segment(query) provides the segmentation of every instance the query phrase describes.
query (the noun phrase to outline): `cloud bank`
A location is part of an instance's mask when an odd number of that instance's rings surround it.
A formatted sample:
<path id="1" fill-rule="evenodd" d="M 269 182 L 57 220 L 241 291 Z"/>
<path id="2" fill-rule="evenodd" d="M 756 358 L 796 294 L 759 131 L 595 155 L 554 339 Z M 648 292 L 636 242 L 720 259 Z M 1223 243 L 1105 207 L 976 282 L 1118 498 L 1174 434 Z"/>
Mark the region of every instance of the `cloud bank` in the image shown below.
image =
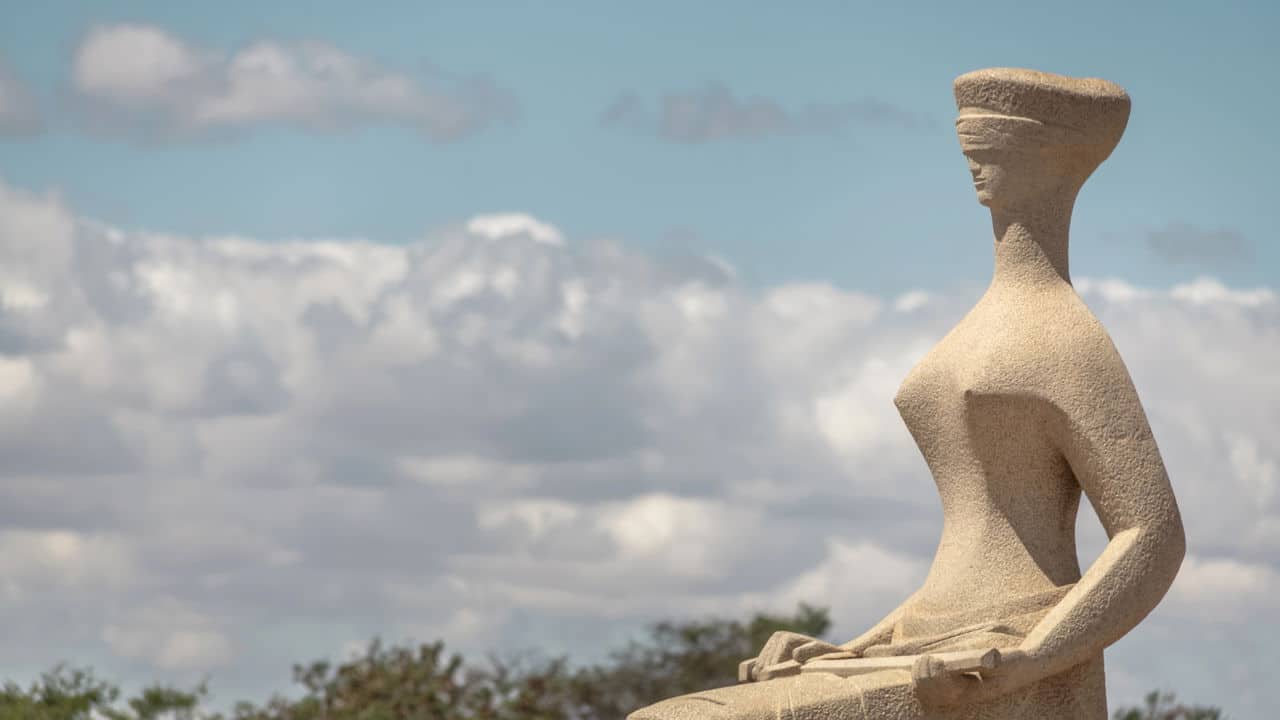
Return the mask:
<path id="1" fill-rule="evenodd" d="M 516 99 L 484 77 L 456 78 L 437 69 L 411 74 L 390 69 L 322 42 L 286 42 L 263 40 L 229 54 L 198 46 L 152 24 L 97 25 L 86 34 L 74 53 L 71 84 L 89 126 L 103 131 L 137 133 L 173 139 L 229 132 L 267 124 L 287 125 L 314 131 L 337 131 L 370 124 L 412 127 L 432 142 L 453 142 L 490 126 L 513 121 L 517 114 Z"/>
<path id="2" fill-rule="evenodd" d="M 655 618 L 789 609 L 800 600 L 830 604 L 841 638 L 860 632 L 918 585 L 932 555 L 941 520 L 931 479 L 890 400 L 904 374 L 965 312 L 978 294 L 915 291 L 888 300 L 816 283 L 747 290 L 717 261 L 668 263 L 610 242 L 571 243 L 556 227 L 519 212 L 480 216 L 403 247 L 355 241 L 280 242 L 128 231 L 80 218 L 58 197 L 0 184 L 0 613 L 16 619 L 0 651 L 0 673 L 21 679 L 68 657 L 115 677 L 180 679 L 210 672 L 214 696 L 228 701 L 288 686 L 290 663 L 336 654 L 371 637 L 446 641 L 471 650 L 536 648 L 590 657 Z M 1156 686 L 1173 687 L 1188 700 L 1224 703 L 1235 717 L 1264 717 L 1276 700 L 1267 668 L 1280 664 L 1280 631 L 1268 623 L 1280 585 L 1280 414 L 1280 302 L 1272 289 L 1235 290 L 1208 278 L 1167 289 L 1141 289 L 1118 280 L 1081 280 L 1079 290 L 1110 330 L 1134 377 L 1186 516 L 1191 554 L 1171 594 L 1150 619 L 1108 653 L 1112 698 L 1131 700 Z M 1086 557 L 1102 547 L 1094 517 L 1081 517 Z"/>

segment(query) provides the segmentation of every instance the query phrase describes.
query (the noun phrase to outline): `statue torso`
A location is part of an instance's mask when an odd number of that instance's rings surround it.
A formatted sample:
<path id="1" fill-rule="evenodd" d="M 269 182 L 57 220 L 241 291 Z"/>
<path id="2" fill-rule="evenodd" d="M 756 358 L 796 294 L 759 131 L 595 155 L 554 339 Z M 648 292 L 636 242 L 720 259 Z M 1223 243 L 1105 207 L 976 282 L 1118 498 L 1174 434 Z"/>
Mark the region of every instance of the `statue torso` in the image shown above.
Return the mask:
<path id="1" fill-rule="evenodd" d="M 1066 359 L 1052 352 L 1064 333 L 1101 329 L 1069 285 L 1061 289 L 1027 296 L 991 291 L 906 375 L 894 403 L 923 455 L 936 483 L 944 513 L 943 531 L 935 559 L 921 592 L 916 595 L 901 626 L 943 632 L 1006 607 L 1020 598 L 1047 597 L 1080 578 L 1074 535 L 1080 488 L 1047 429 L 1053 409 L 1044 383 Z"/>

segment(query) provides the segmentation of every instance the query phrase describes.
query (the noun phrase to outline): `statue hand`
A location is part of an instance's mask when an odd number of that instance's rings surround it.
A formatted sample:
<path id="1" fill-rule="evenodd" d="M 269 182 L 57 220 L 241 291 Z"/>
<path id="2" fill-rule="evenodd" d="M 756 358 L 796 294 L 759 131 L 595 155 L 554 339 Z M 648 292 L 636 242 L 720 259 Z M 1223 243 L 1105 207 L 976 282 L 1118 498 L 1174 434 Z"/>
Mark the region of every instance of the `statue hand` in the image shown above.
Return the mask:
<path id="1" fill-rule="evenodd" d="M 970 664 L 958 668 L 949 666 L 941 657 L 925 654 L 917 656 L 912 668 L 912 678 L 915 691 L 922 704 L 927 706 L 965 705 L 982 701 L 1008 692 L 1027 681 L 1028 672 L 1031 668 L 1026 653 L 1019 649 L 1000 650 L 998 664 L 990 669 L 976 669 Z"/>
<path id="2" fill-rule="evenodd" d="M 855 639 L 838 646 L 838 650 L 841 654 L 841 657 L 860 658 L 864 657 L 864 653 L 868 648 L 880 644 L 885 641 L 881 638 L 877 638 L 872 640 L 860 639 Z"/>
<path id="3" fill-rule="evenodd" d="M 860 657 L 860 652 L 851 650 L 819 640 L 813 640 L 796 648 L 792 653 L 792 658 L 801 664 L 832 654 L 838 654 L 843 658 Z"/>
<path id="4" fill-rule="evenodd" d="M 766 680 L 797 669 L 799 664 L 821 655 L 845 652 L 841 647 L 794 632 L 781 631 L 773 633 L 757 657 L 743 661 L 739 667 L 739 681 Z M 792 660 L 797 666 L 781 669 L 773 667 Z"/>

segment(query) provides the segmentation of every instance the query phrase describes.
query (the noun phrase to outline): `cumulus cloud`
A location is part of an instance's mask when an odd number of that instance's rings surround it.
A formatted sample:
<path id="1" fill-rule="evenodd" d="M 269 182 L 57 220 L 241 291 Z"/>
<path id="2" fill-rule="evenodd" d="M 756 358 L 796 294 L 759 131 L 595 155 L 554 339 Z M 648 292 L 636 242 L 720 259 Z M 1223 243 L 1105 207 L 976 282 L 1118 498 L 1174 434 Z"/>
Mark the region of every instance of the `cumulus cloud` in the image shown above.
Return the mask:
<path id="1" fill-rule="evenodd" d="M 115 24 L 92 27 L 75 50 L 71 85 L 91 126 L 102 130 L 137 132 L 171 138 L 239 130 L 265 124 L 286 125 L 316 131 L 332 131 L 377 124 L 411 127 L 433 142 L 452 142 L 497 123 L 510 123 L 518 113 L 515 98 L 483 77 L 454 77 L 434 67 L 415 74 L 398 71 L 319 41 L 293 42 L 263 40 L 229 53 L 196 45 L 157 26 L 140 24 Z"/>
<path id="2" fill-rule="evenodd" d="M 870 98 L 840 103 L 812 103 L 791 111 L 775 100 L 758 96 L 739 98 L 725 85 L 711 83 L 694 90 L 664 93 L 654 104 L 633 93 L 620 94 L 599 116 L 602 125 L 656 136 L 667 141 L 681 143 L 699 143 L 732 138 L 755 139 L 773 135 L 792 134 L 838 134 L 860 126 L 914 130 L 929 126 L 926 117 L 884 101 Z"/>
<path id="3" fill-rule="evenodd" d="M 70 530 L 28 529 L 8 529 L 0 533 L 0 586 L 0 600 L 6 603 L 19 603 L 45 592 L 75 592 L 82 588 L 100 586 L 117 587 L 132 572 L 129 555 L 118 539 Z"/>
<path id="4" fill-rule="evenodd" d="M 23 84 L 1 56 L 0 59 L 0 137 L 9 136 L 25 136 L 38 132 L 42 126 L 42 121 L 37 100 L 24 83 Z"/>
<path id="5" fill-rule="evenodd" d="M 228 638 L 215 627 L 213 619 L 191 610 L 172 598 L 161 598 L 156 601 L 130 610 L 106 624 L 102 631 L 102 639 L 112 651 L 122 658 L 145 661 L 157 669 L 168 671 L 203 670 L 220 666 L 229 661 L 233 654 Z"/>
<path id="6" fill-rule="evenodd" d="M 73 652 L 109 673 L 210 673 L 218 697 L 252 696 L 287 685 L 289 663 L 338 654 L 378 633 L 388 640 L 442 638 L 463 649 L 528 648 L 590 656 L 655 618 L 790 609 L 798 600 L 831 604 L 841 639 L 862 631 L 920 583 L 935 546 L 941 518 L 933 482 L 890 401 L 902 377 L 976 299 L 976 293 L 915 290 L 887 299 L 811 282 L 748 290 L 719 259 L 665 261 L 610 242 L 574 243 L 550 223 L 516 211 L 472 218 L 406 246 L 327 240 L 269 243 L 241 237 L 192 237 L 129 231 L 77 217 L 59 196 L 0 186 L 0 527 L 0 601 L 7 617 L 23 618 L 0 649 L 0 667 L 36 671 Z M 1280 659 L 1246 618 L 1267 616 L 1280 562 L 1280 457 L 1276 450 L 1280 303 L 1272 289 L 1238 289 L 1204 278 L 1171 288 L 1142 288 L 1117 279 L 1079 280 L 1078 289 L 1109 329 L 1135 378 L 1186 517 L 1192 556 L 1167 602 L 1108 656 L 1125 700 L 1158 685 L 1174 685 L 1244 716 L 1267 705 L 1265 669 Z M 1084 517 L 1086 555 L 1101 547 L 1095 520 Z"/>

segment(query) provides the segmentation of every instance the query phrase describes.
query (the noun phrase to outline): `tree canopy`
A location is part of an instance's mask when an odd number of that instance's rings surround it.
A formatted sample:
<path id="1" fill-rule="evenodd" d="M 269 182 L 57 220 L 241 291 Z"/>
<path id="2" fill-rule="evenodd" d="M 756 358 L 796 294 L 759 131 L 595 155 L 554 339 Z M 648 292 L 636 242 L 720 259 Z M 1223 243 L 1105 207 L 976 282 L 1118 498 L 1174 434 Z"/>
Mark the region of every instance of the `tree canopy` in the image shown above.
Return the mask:
<path id="1" fill-rule="evenodd" d="M 188 690 L 155 684 L 122 701 L 119 687 L 95 677 L 93 670 L 57 665 L 26 689 L 7 681 L 0 690 L 0 720 L 617 720 L 638 707 L 672 696 L 735 683 L 738 662 L 756 653 L 774 631 L 787 630 L 821 638 L 831 627 L 826 609 L 801 604 L 791 615 L 756 614 L 745 621 L 712 619 L 656 623 L 642 640 L 635 640 L 596 664 L 573 665 L 568 658 L 492 658 L 480 665 L 468 664 L 461 655 L 446 651 L 443 642 L 387 647 L 375 638 L 361 656 L 336 665 L 324 659 L 294 666 L 293 675 L 301 696 L 277 695 L 260 704 L 240 701 L 227 715 L 206 710 L 209 699 L 207 683 Z M 1116 709 L 1114 720 L 1223 720 L 1220 708 L 1179 705 L 1172 693 L 1152 692 L 1142 706 Z"/>

